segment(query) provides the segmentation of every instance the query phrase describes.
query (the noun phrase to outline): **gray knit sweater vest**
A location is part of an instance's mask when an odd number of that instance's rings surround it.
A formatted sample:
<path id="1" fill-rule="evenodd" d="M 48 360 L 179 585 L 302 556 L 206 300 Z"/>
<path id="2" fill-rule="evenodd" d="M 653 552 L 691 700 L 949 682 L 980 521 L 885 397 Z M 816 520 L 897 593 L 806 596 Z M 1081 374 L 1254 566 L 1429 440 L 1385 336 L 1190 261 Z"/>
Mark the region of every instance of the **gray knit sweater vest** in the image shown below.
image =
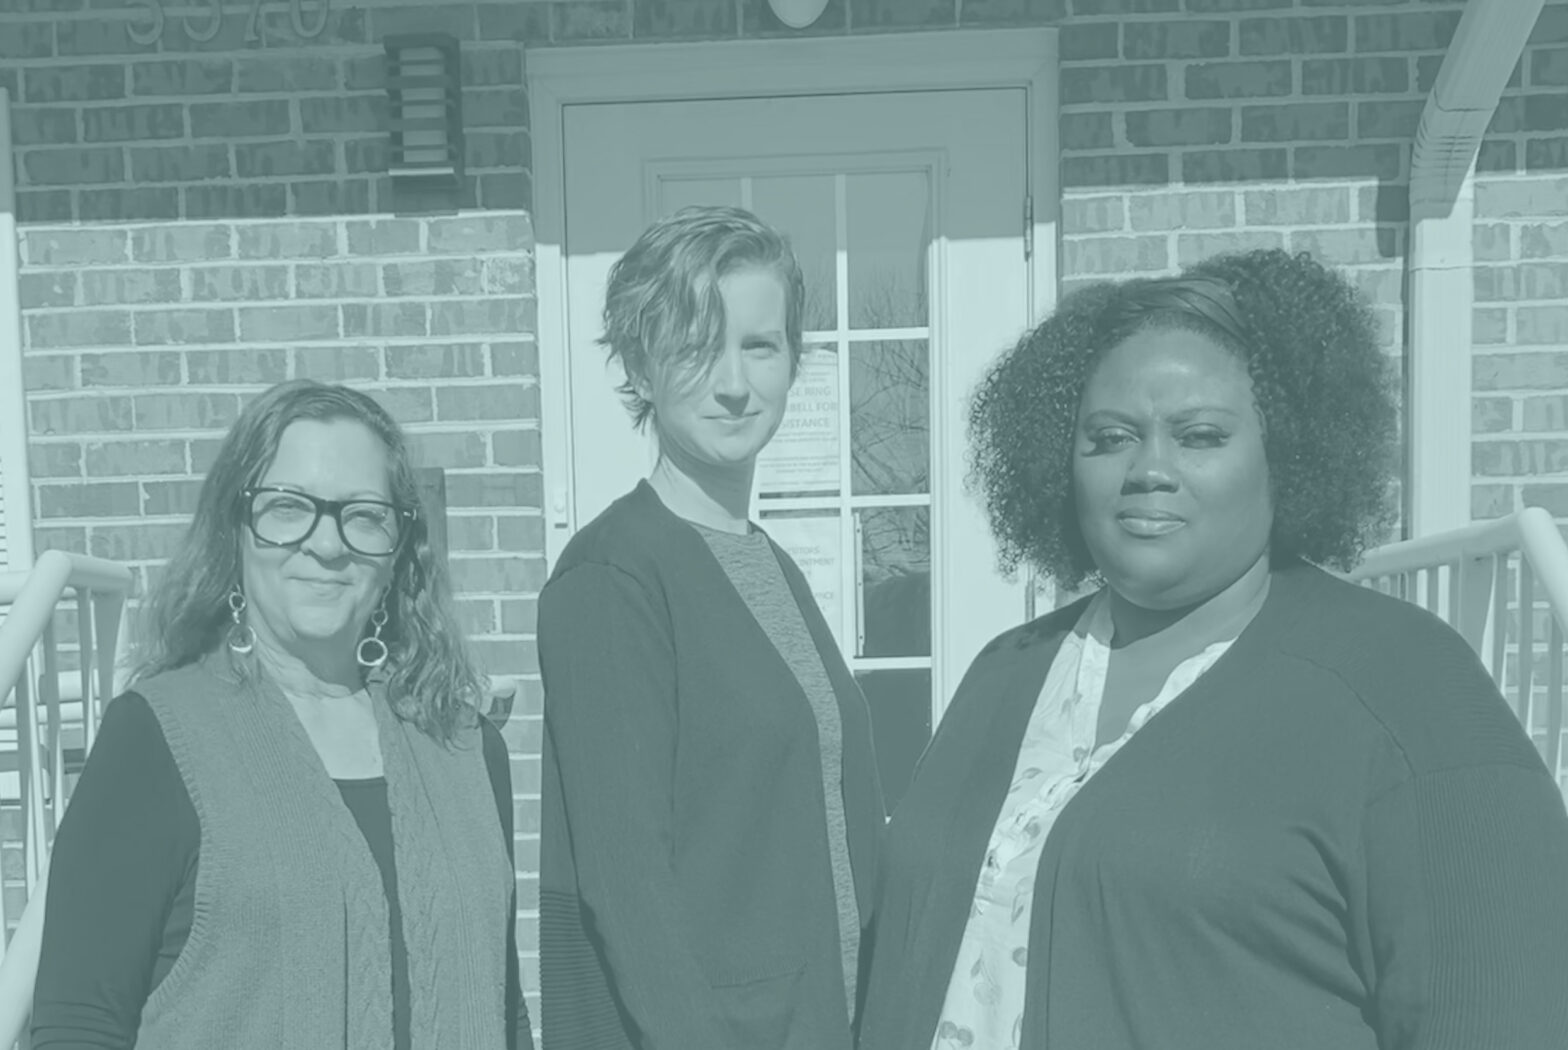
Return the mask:
<path id="1" fill-rule="evenodd" d="M 223 655 L 134 684 L 159 721 L 200 821 L 200 846 L 191 934 L 177 961 L 146 1002 L 135 1047 L 139 1050 L 383 1050 L 393 1045 L 388 908 L 380 874 L 362 834 L 285 697 L 264 678 L 239 679 Z M 514 875 L 504 848 L 477 725 L 446 746 L 397 718 L 378 694 L 376 711 L 391 813 L 400 904 L 408 955 L 413 1050 L 497 1050 L 505 1045 L 505 934 Z"/>

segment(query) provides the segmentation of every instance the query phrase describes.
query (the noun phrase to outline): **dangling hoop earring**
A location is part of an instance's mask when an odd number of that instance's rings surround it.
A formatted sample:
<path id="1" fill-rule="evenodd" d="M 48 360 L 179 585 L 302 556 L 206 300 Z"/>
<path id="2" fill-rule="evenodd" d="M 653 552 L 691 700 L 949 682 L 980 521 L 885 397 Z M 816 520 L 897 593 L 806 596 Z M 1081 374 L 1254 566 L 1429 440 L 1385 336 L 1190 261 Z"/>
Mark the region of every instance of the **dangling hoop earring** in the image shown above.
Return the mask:
<path id="1" fill-rule="evenodd" d="M 380 638 L 382 630 L 388 620 L 388 615 L 384 603 L 371 615 L 372 635 L 361 640 L 356 651 L 356 659 L 360 666 L 368 670 L 379 668 L 385 663 L 389 655 L 388 647 Z M 367 656 L 367 646 L 371 654 Z"/>
<path id="2" fill-rule="evenodd" d="M 246 598 L 237 586 L 228 595 L 227 600 L 231 616 L 232 624 L 227 637 L 227 646 L 234 654 L 243 655 L 251 653 L 254 647 L 254 632 L 242 619 L 247 606 Z"/>

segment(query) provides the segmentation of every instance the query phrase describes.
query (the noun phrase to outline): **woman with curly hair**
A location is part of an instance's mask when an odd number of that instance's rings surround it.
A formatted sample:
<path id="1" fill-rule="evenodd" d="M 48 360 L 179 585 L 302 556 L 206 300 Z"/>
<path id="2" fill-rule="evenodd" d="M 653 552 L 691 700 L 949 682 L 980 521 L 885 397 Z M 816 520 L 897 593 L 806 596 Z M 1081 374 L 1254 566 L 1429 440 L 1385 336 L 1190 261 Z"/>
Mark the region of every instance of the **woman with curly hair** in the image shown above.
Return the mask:
<path id="1" fill-rule="evenodd" d="M 1467 643 L 1425 610 L 1341 581 L 1313 564 L 1347 568 L 1386 531 L 1397 417 L 1371 314 L 1346 282 L 1306 256 L 1263 251 L 1214 258 L 1171 277 L 1080 290 L 993 366 L 971 406 L 972 464 L 1008 569 L 1027 562 L 1069 589 L 1092 581 L 1094 593 L 996 639 L 972 663 L 892 822 L 879 893 L 861 1050 L 1257 1050 L 1537 1050 L 1568 1045 L 1568 897 L 1568 818 L 1554 781 Z"/>
<path id="2" fill-rule="evenodd" d="M 140 666 L 129 691 L 112 700 L 53 846 L 32 1023 L 33 1047 L 61 1050 L 94 1048 L 480 1050 L 533 1045 L 518 983 L 508 754 L 498 732 L 476 710 L 482 684 L 454 621 L 442 562 L 432 549 L 400 427 L 373 399 L 347 388 L 300 380 L 276 385 L 249 404 L 216 452 L 186 537 L 148 595 L 141 616 Z"/>

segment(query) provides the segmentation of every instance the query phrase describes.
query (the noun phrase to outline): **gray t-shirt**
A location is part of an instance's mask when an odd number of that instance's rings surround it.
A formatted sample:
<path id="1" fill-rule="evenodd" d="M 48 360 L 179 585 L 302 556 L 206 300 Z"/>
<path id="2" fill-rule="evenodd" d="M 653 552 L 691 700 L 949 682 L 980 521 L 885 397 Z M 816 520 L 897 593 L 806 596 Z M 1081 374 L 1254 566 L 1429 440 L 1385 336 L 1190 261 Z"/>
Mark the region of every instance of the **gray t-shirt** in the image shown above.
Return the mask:
<path id="1" fill-rule="evenodd" d="M 794 674 L 809 701 L 817 724 L 826 811 L 829 851 L 836 894 L 846 992 L 851 1013 L 855 1002 L 861 924 L 847 842 L 846 821 L 842 790 L 842 729 L 836 695 L 802 614 L 766 534 L 754 528 L 744 535 L 696 526 L 761 627 Z"/>

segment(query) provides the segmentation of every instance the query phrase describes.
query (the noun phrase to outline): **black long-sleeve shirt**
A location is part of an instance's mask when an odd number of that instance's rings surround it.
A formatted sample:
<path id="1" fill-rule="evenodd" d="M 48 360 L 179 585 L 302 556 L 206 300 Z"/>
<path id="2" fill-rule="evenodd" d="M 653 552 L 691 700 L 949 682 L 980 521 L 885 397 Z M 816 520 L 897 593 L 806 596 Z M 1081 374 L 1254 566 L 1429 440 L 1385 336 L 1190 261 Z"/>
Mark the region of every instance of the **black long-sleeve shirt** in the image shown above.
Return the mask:
<path id="1" fill-rule="evenodd" d="M 154 713 L 143 698 L 132 691 L 109 704 L 89 763 L 71 799 L 74 834 L 57 839 L 51 864 L 43 946 L 35 989 L 31 1033 L 36 1050 L 121 1050 L 134 1045 L 144 1002 L 172 967 L 191 932 L 200 842 L 199 819 Z M 387 893 L 392 955 L 394 1050 L 405 1050 L 410 1042 L 407 950 L 402 937 L 390 814 L 384 778 L 336 781 L 376 861 Z M 483 720 L 483 751 L 509 856 L 513 853 L 513 817 L 508 750 L 495 726 Z M 507 929 L 507 1006 L 512 1050 L 533 1050 L 529 1021 L 521 993 L 514 922 Z"/>

